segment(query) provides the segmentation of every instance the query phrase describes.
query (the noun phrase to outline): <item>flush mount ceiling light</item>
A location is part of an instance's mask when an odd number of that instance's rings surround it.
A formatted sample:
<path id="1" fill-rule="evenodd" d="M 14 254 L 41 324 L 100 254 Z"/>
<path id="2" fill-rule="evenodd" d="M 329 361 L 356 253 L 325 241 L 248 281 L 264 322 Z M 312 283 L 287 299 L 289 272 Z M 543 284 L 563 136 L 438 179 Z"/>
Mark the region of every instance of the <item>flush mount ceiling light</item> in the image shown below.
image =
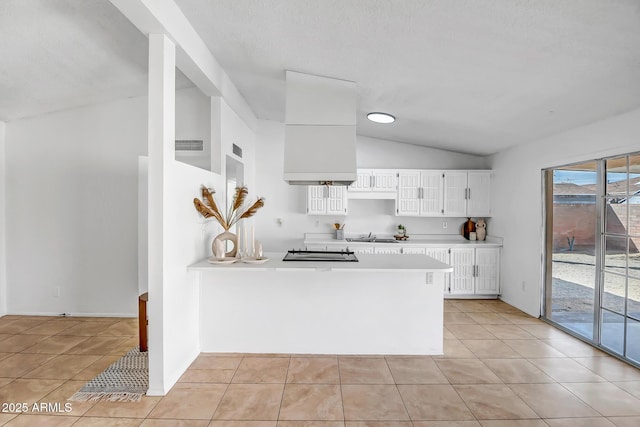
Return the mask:
<path id="1" fill-rule="evenodd" d="M 381 112 L 372 112 L 366 115 L 369 120 L 377 123 L 388 124 L 395 122 L 395 117 L 389 114 Z"/>

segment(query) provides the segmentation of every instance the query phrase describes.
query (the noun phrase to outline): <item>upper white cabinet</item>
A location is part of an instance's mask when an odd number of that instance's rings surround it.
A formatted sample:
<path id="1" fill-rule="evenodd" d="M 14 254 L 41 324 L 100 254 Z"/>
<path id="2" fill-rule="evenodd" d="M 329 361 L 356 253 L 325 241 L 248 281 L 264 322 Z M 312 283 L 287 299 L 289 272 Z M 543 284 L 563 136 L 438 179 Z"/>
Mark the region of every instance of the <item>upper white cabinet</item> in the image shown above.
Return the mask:
<path id="1" fill-rule="evenodd" d="M 492 215 L 491 206 L 491 171 L 468 171 L 468 188 L 467 211 L 467 215 L 477 217 L 490 216 Z"/>
<path id="2" fill-rule="evenodd" d="M 345 186 L 308 186 L 307 191 L 307 214 L 314 215 L 347 215 L 347 191 Z"/>
<path id="3" fill-rule="evenodd" d="M 329 190 L 319 185 L 316 190 L 309 190 L 308 213 L 317 215 L 347 213 L 346 208 L 346 197 L 353 199 L 395 199 L 396 216 L 449 217 L 491 217 L 491 170 L 417 170 L 357 169 L 357 179 L 344 191 L 345 200 L 342 200 L 342 193 L 329 197 L 327 191 L 335 192 L 338 187 L 329 187 Z M 331 201 L 327 199 L 331 199 L 332 206 L 324 206 Z"/>
<path id="4" fill-rule="evenodd" d="M 375 169 L 357 169 L 357 180 L 349 186 L 350 197 L 357 198 L 394 198 L 397 190 L 397 173 L 395 170 Z"/>
<path id="5" fill-rule="evenodd" d="M 476 217 L 491 216 L 490 201 L 491 171 L 444 171 L 444 216 L 457 217 L 463 216 L 470 217 Z"/>
<path id="6" fill-rule="evenodd" d="M 400 216 L 442 216 L 442 171 L 398 171 L 398 187 L 396 203 L 396 213 Z"/>

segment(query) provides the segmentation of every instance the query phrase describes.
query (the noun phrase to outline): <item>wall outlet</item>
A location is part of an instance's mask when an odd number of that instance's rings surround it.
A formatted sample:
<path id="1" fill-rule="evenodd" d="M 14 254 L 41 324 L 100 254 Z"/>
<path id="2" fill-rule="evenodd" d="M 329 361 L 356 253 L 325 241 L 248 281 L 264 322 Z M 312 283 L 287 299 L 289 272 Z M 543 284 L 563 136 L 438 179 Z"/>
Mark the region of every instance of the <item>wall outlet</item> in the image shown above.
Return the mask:
<path id="1" fill-rule="evenodd" d="M 61 290 L 59 286 L 55 286 L 53 291 L 53 295 L 55 298 L 59 298 L 61 294 Z"/>
<path id="2" fill-rule="evenodd" d="M 448 225 L 448 222 L 447 221 L 443 221 L 442 223 L 442 227 L 443 229 L 447 229 Z"/>
<path id="3" fill-rule="evenodd" d="M 521 282 L 521 287 L 522 291 L 525 291 L 526 289 L 526 282 L 524 281 Z"/>

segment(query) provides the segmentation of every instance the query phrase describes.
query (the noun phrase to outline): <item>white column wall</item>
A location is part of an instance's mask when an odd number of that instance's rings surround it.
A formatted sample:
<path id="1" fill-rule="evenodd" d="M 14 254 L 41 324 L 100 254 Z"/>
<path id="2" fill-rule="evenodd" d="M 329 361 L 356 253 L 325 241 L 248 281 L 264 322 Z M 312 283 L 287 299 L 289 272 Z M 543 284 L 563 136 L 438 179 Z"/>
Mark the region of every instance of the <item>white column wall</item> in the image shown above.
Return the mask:
<path id="1" fill-rule="evenodd" d="M 489 160 L 494 176 L 492 191 L 492 205 L 494 213 L 488 233 L 503 237 L 501 284 L 502 300 L 536 317 L 540 315 L 542 283 L 542 262 L 541 253 L 543 245 L 542 224 L 542 190 L 541 169 L 547 168 L 640 150 L 640 108 L 633 111 L 537 141 L 515 147 L 492 156 Z"/>
<path id="2" fill-rule="evenodd" d="M 166 217 L 170 207 L 168 197 L 165 196 L 171 188 L 170 175 L 174 159 L 175 121 L 175 46 L 164 34 L 149 34 L 149 79 L 148 102 L 148 213 L 148 249 L 149 265 L 148 269 L 149 291 L 148 314 L 150 327 L 149 332 L 149 366 L 150 374 L 149 395 L 161 395 L 166 393 L 167 372 L 165 360 L 168 356 L 171 344 L 164 336 L 165 318 L 165 300 L 164 296 L 166 260 L 164 246 L 166 237 L 169 233 L 169 222 L 171 218 Z"/>
<path id="3" fill-rule="evenodd" d="M 5 207 L 6 193 L 5 191 L 6 183 L 5 137 L 6 133 L 6 126 L 4 122 L 0 122 L 0 317 L 7 314 L 6 263 L 6 211 Z"/>

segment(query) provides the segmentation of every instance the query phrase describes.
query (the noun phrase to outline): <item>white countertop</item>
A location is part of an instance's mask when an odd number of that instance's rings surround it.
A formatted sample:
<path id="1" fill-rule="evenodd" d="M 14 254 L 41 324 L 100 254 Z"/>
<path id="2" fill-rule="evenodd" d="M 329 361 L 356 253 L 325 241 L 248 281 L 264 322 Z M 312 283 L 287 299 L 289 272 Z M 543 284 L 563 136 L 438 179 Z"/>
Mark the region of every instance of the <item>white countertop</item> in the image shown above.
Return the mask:
<path id="1" fill-rule="evenodd" d="M 231 264 L 213 264 L 204 259 L 187 267 L 189 271 L 283 271 L 325 271 L 338 272 L 342 271 L 397 272 L 401 271 L 424 272 L 440 272 L 444 273 L 453 271 L 452 267 L 425 255 L 393 254 L 378 255 L 372 254 L 357 254 L 358 262 L 308 261 L 281 261 L 286 253 L 266 253 L 265 257 L 270 259 L 266 262 L 261 264 L 253 264 L 238 262 Z"/>
<path id="2" fill-rule="evenodd" d="M 415 237 L 410 237 L 406 240 L 389 243 L 375 242 L 354 242 L 332 238 L 330 234 L 320 233 L 316 234 L 305 234 L 304 245 L 337 245 L 354 247 L 363 246 L 393 246 L 405 247 L 420 246 L 443 247 L 502 247 L 502 239 L 488 235 L 485 241 L 470 241 L 461 236 L 455 235 L 430 236 L 424 235 L 419 235 Z"/>

